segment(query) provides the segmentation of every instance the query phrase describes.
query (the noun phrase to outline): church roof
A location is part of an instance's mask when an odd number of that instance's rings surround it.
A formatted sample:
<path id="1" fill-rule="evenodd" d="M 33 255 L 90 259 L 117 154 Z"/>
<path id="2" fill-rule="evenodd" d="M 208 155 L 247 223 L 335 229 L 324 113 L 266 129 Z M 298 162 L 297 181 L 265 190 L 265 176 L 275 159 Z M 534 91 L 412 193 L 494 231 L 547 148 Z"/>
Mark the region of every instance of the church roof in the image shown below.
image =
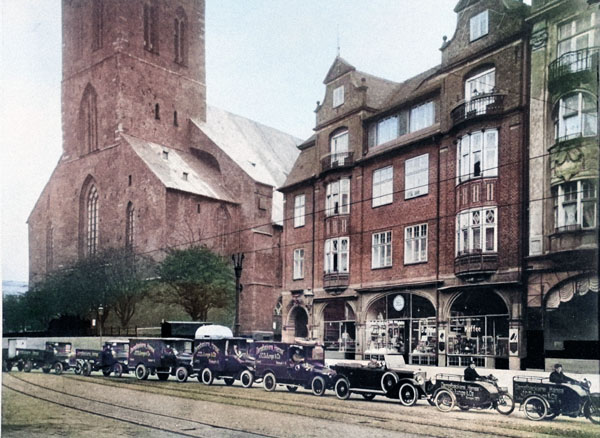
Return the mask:
<path id="1" fill-rule="evenodd" d="M 238 203 L 225 186 L 222 176 L 216 170 L 187 152 L 171 148 L 134 137 L 123 133 L 122 136 L 160 181 L 169 189 L 178 190 L 210 198 L 232 203 Z"/>

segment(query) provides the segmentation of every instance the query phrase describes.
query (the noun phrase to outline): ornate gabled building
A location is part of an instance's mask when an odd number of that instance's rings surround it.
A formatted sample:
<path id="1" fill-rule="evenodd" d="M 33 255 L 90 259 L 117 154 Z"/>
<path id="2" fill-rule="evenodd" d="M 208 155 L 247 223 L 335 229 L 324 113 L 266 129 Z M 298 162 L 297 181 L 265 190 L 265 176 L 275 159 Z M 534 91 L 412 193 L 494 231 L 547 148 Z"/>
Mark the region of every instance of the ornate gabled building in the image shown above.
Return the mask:
<path id="1" fill-rule="evenodd" d="M 245 252 L 241 321 L 242 331 L 271 330 L 281 284 L 280 262 L 279 246 L 282 230 L 282 195 L 273 189 L 283 183 L 297 155 L 297 139 L 271 128 L 206 105 L 204 25 L 205 7 L 203 0 L 63 0 L 63 71 L 62 94 L 63 153 L 29 218 L 30 281 L 36 282 L 49 272 L 63 268 L 78 258 L 92 255 L 100 249 L 125 246 L 160 259 L 167 248 L 193 243 L 204 244 L 225 255 L 237 252 Z"/>
<path id="2" fill-rule="evenodd" d="M 534 0 L 528 21 L 532 27 L 531 42 L 530 126 L 529 147 L 529 238 L 527 250 L 528 363 L 534 368 L 547 368 L 558 360 L 573 370 L 599 372 L 600 350 L 598 327 L 598 181 L 599 174 L 598 113 L 598 98 L 600 43 L 600 10 L 598 5 L 582 0 Z"/>
<path id="3" fill-rule="evenodd" d="M 407 363 L 461 366 L 474 358 L 480 366 L 518 369 L 525 354 L 523 254 L 527 126 L 527 27 L 524 20 L 530 9 L 519 0 L 460 0 L 456 6 L 457 24 L 454 36 L 442 44 L 442 64 L 399 84 L 358 71 L 342 58 L 336 58 L 325 79 L 325 98 L 317 107 L 315 135 L 299 146 L 300 154 L 282 189 L 285 195 L 285 216 L 291 220 L 284 230 L 283 301 L 282 323 L 284 341 L 303 336 L 324 342 L 328 357 L 378 358 L 387 351 L 403 354 Z"/>

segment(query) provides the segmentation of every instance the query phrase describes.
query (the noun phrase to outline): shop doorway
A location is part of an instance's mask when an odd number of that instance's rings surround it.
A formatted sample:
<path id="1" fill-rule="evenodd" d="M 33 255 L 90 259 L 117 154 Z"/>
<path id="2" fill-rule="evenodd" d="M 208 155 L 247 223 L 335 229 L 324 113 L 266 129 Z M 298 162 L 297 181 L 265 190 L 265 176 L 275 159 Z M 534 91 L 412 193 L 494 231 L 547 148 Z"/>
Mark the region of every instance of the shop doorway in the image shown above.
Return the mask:
<path id="1" fill-rule="evenodd" d="M 338 300 L 330 303 L 325 307 L 323 317 L 323 340 L 327 358 L 354 359 L 355 355 L 356 341 L 356 320 L 354 311 L 346 301 Z"/>
<path id="2" fill-rule="evenodd" d="M 302 307 L 296 306 L 292 311 L 289 318 L 293 321 L 294 333 L 294 338 L 308 338 L 308 314 L 306 310 Z"/>
<path id="3" fill-rule="evenodd" d="M 418 295 L 409 293 L 391 293 L 381 298 L 372 304 L 367 313 L 365 348 L 364 354 L 366 359 L 374 358 L 382 361 L 384 353 L 403 354 L 406 363 L 415 364 L 432 365 L 437 364 L 437 355 L 436 351 L 437 343 L 436 313 L 433 305 L 428 299 Z"/>

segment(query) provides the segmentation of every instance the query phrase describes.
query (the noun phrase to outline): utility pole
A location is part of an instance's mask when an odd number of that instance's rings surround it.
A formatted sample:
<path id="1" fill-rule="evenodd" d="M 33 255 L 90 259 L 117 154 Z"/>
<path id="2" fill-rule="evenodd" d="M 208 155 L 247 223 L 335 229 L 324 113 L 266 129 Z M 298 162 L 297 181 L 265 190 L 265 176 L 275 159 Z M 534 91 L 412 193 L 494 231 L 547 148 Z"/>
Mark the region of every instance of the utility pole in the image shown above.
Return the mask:
<path id="1" fill-rule="evenodd" d="M 240 295 L 243 289 L 243 287 L 240 282 L 240 280 L 243 268 L 242 266 L 244 258 L 244 253 L 237 253 L 232 255 L 232 260 L 234 265 L 235 279 L 236 283 L 235 306 L 234 329 L 234 336 L 238 337 L 240 333 L 239 312 L 239 307 Z"/>

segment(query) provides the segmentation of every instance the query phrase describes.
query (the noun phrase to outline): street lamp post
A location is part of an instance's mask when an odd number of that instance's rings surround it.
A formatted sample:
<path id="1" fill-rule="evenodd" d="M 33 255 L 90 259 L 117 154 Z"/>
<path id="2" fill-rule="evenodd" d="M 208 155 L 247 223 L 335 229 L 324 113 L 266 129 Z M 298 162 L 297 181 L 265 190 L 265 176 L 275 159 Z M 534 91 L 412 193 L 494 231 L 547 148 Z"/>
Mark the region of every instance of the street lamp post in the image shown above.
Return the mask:
<path id="1" fill-rule="evenodd" d="M 234 336 L 239 336 L 239 330 L 240 326 L 239 319 L 239 307 L 240 295 L 242 291 L 243 287 L 240 282 L 240 280 L 243 268 L 242 266 L 244 258 L 244 253 L 237 253 L 232 255 L 232 259 L 234 266 L 235 278 L 236 284 L 235 305 L 234 328 Z"/>
<path id="2" fill-rule="evenodd" d="M 102 305 L 101 304 L 98 308 L 98 324 L 100 336 L 100 344 L 102 347 L 103 343 L 103 328 L 102 319 L 104 311 L 104 309 Z"/>

